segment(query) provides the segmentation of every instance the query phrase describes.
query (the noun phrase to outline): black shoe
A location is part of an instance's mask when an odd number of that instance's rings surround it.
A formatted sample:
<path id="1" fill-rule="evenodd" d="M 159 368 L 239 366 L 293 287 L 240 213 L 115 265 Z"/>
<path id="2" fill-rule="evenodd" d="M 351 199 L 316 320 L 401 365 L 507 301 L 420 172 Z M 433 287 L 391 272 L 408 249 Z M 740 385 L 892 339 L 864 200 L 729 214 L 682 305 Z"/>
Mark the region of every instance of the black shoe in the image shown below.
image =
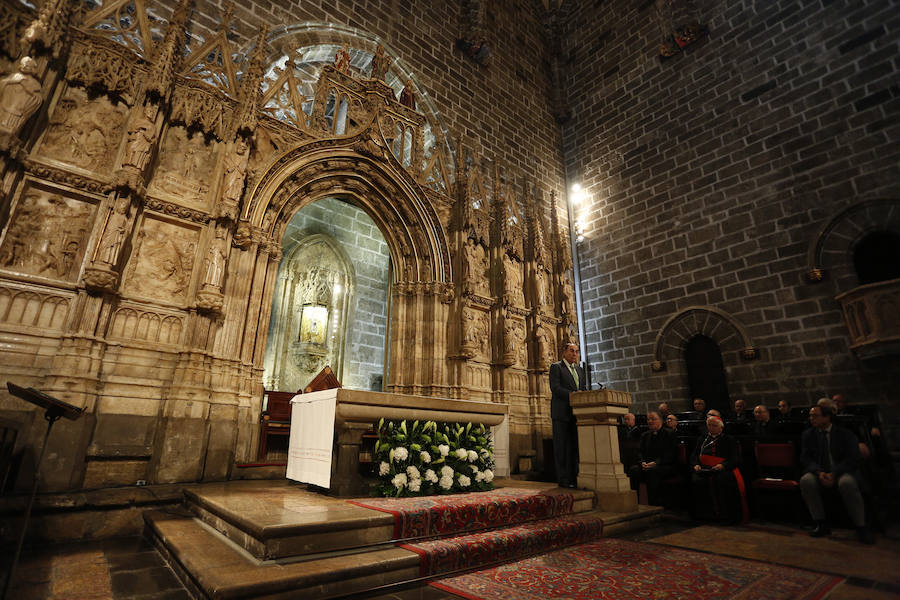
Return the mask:
<path id="1" fill-rule="evenodd" d="M 828 536 L 831 535 L 831 529 L 825 522 L 821 522 L 817 523 L 815 528 L 810 534 L 810 536 L 815 538 Z"/>
<path id="2" fill-rule="evenodd" d="M 865 544 L 874 544 L 875 540 L 871 532 L 867 527 L 863 526 L 857 528 L 857 534 L 860 541 Z"/>

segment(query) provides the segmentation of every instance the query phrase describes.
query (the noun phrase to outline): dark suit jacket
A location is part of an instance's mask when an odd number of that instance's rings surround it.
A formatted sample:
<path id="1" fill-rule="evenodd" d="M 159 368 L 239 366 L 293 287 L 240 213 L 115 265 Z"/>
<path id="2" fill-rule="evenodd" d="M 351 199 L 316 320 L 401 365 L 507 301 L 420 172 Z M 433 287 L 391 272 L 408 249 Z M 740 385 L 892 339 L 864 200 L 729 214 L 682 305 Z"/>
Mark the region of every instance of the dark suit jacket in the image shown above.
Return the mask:
<path id="1" fill-rule="evenodd" d="M 856 475 L 858 471 L 860 458 L 858 440 L 850 430 L 832 425 L 830 437 L 830 452 L 832 460 L 832 467 L 831 472 L 837 477 L 845 473 Z M 810 428 L 803 432 L 801 440 L 802 446 L 800 460 L 805 472 L 817 473 L 823 470 L 820 464 L 818 430 Z"/>
<path id="2" fill-rule="evenodd" d="M 677 459 L 677 440 L 673 434 L 664 427 L 655 433 L 649 430 L 643 433 L 640 439 L 640 447 L 639 462 L 656 462 L 658 467 L 666 467 L 674 465 Z"/>
<path id="3" fill-rule="evenodd" d="M 568 368 L 563 361 L 550 364 L 549 378 L 551 393 L 551 419 L 567 421 L 575 419 L 569 401 L 569 396 L 572 391 L 587 390 L 584 371 L 580 366 L 575 366 L 579 381 L 577 386 Z"/>

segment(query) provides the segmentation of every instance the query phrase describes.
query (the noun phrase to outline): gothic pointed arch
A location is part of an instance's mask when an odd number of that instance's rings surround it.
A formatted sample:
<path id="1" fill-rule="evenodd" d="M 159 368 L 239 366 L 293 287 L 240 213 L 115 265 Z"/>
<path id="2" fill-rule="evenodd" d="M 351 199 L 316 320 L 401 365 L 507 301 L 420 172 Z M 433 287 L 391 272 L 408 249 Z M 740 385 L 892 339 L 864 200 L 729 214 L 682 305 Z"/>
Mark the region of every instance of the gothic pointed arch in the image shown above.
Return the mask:
<path id="1" fill-rule="evenodd" d="M 723 358 L 727 358 L 728 353 L 739 355 L 742 360 L 753 360 L 759 357 L 759 352 L 743 325 L 729 313 L 711 306 L 694 306 L 683 309 L 668 319 L 657 334 L 654 346 L 654 360 L 651 367 L 654 372 L 666 371 L 668 362 L 675 360 L 683 360 L 684 352 L 688 343 L 698 335 L 704 336 L 715 342 L 723 353 Z"/>

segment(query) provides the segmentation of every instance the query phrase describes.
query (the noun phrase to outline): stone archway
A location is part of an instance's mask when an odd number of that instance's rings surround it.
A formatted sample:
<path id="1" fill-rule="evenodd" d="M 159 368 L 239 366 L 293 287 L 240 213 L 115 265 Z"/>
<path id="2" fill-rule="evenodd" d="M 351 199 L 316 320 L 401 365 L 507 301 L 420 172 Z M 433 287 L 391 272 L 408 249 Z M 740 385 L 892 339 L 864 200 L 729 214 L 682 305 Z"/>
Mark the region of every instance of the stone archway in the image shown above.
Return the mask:
<path id="1" fill-rule="evenodd" d="M 448 396 L 446 328 L 452 296 L 451 258 L 446 232 L 428 197 L 389 150 L 383 136 L 374 123 L 370 128 L 353 137 L 322 140 L 299 145 L 280 156 L 268 166 L 249 192 L 238 237 L 249 239 L 247 255 L 256 256 L 257 266 L 262 266 L 259 256 L 266 255 L 264 275 L 258 278 L 263 287 L 259 292 L 259 323 L 268 323 L 280 252 L 277 247 L 291 218 L 302 207 L 326 197 L 339 197 L 357 206 L 372 218 L 384 237 L 392 261 L 391 306 L 386 391 L 442 396 Z M 251 332 L 255 366 L 261 367 L 267 332 L 264 326 Z"/>

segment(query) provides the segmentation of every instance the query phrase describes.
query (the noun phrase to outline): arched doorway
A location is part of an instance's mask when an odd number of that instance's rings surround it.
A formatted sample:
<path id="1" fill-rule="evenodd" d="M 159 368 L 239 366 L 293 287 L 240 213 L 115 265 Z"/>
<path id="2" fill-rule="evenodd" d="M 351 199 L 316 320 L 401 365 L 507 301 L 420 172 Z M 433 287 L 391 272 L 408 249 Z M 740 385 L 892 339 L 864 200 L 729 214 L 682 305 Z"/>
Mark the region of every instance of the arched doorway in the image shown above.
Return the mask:
<path id="1" fill-rule="evenodd" d="M 688 341 L 685 347 L 685 357 L 691 398 L 703 398 L 708 408 L 713 408 L 723 411 L 729 408 L 729 397 L 725 370 L 721 352 L 717 343 L 710 337 L 703 335 L 696 335 Z"/>
<path id="2" fill-rule="evenodd" d="M 327 364 L 346 388 L 382 391 L 386 349 L 390 260 L 385 240 L 373 220 L 362 209 L 336 198 L 327 197 L 304 207 L 294 215 L 285 231 L 282 243 L 283 252 L 273 301 L 265 361 L 264 385 L 268 390 L 292 391 L 302 388 Z"/>

